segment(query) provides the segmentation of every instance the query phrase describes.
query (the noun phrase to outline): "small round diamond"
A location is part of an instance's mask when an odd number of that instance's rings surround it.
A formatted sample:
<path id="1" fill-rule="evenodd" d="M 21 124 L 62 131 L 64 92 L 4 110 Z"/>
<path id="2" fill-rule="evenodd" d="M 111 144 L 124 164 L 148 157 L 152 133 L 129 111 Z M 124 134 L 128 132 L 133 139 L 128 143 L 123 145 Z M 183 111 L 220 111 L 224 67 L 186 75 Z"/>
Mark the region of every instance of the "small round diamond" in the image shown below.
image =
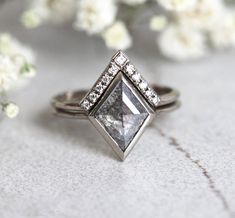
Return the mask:
<path id="1" fill-rule="evenodd" d="M 153 96 L 153 91 L 150 89 L 148 89 L 145 94 L 147 94 L 145 95 L 149 98 L 151 98 L 152 94 Z"/>
<path id="2" fill-rule="evenodd" d="M 102 82 L 104 85 L 108 85 L 112 79 L 112 77 L 107 74 L 105 74 L 102 78 Z"/>
<path id="3" fill-rule="evenodd" d="M 110 75 L 115 76 L 119 70 L 118 66 L 114 63 L 112 63 L 109 68 L 108 71 Z"/>
<path id="4" fill-rule="evenodd" d="M 92 92 L 89 94 L 89 98 L 92 103 L 94 103 L 98 98 L 99 97 L 98 94 L 94 93 L 96 92 Z"/>
<path id="5" fill-rule="evenodd" d="M 150 101 L 155 105 L 157 105 L 159 101 L 159 99 L 157 95 L 153 90 L 149 89 L 148 89 L 145 94 Z"/>
<path id="6" fill-rule="evenodd" d="M 133 81 L 137 83 L 140 82 L 141 76 L 140 74 L 136 72 L 136 73 L 132 75 L 132 77 Z"/>
<path id="7" fill-rule="evenodd" d="M 139 85 L 140 89 L 142 90 L 146 90 L 148 86 L 148 83 L 144 80 L 143 79 Z"/>
<path id="8" fill-rule="evenodd" d="M 156 95 L 152 100 L 152 102 L 155 106 L 156 105 L 159 103 L 159 99 Z"/>
<path id="9" fill-rule="evenodd" d="M 104 84 L 103 86 L 101 82 L 99 82 L 95 87 L 95 91 L 100 94 L 104 91 L 105 87 Z"/>
<path id="10" fill-rule="evenodd" d="M 90 109 L 92 105 L 88 100 L 84 100 L 81 104 L 81 107 L 85 110 L 89 110 Z"/>
<path id="11" fill-rule="evenodd" d="M 126 66 L 126 71 L 129 76 L 133 75 L 133 74 L 135 71 L 135 69 L 133 65 L 129 64 Z"/>

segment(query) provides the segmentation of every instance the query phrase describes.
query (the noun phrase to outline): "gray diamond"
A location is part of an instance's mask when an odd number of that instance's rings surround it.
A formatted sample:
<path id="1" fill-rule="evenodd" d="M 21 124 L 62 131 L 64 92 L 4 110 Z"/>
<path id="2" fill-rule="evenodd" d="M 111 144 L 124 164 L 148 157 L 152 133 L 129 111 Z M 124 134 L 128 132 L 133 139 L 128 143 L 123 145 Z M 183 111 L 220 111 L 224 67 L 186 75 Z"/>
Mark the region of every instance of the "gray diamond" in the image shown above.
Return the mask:
<path id="1" fill-rule="evenodd" d="M 123 152 L 124 152 L 135 136 L 143 124 L 146 119 L 149 115 L 148 111 L 144 107 L 123 80 L 120 80 L 114 87 L 109 95 L 95 113 L 94 116 L 105 129 L 111 137 L 118 145 Z"/>

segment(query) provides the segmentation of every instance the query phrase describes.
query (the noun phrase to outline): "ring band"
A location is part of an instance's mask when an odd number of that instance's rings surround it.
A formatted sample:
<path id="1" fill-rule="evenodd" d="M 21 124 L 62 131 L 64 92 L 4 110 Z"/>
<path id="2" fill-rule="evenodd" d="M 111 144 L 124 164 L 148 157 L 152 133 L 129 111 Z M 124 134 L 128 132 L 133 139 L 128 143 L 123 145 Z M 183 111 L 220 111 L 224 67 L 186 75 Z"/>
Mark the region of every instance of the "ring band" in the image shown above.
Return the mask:
<path id="1" fill-rule="evenodd" d="M 89 90 L 80 90 L 78 91 L 71 92 L 73 91 L 71 91 L 60 94 L 56 96 L 52 99 L 51 103 L 54 109 L 54 113 L 59 116 L 68 118 L 81 119 L 88 119 L 88 115 L 86 111 L 81 108 L 79 103 L 86 95 L 88 91 Z M 155 109 L 156 113 L 169 112 L 178 108 L 180 104 L 177 100 L 179 96 L 179 92 L 171 88 L 157 85 L 153 85 L 152 87 L 155 92 L 158 93 L 159 99 L 160 97 L 160 102 L 156 108 Z"/>
<path id="2" fill-rule="evenodd" d="M 62 117 L 77 119 L 88 119 L 94 125 L 104 138 L 112 147 L 119 157 L 124 160 L 130 152 L 144 131 L 145 127 L 149 125 L 155 116 L 157 114 L 174 110 L 180 106 L 178 99 L 180 94 L 175 90 L 171 88 L 157 85 L 150 86 L 147 82 L 131 63 L 129 59 L 122 51 L 118 51 L 112 58 L 107 67 L 90 90 L 81 90 L 73 92 L 65 92 L 54 97 L 51 102 L 55 114 Z"/>

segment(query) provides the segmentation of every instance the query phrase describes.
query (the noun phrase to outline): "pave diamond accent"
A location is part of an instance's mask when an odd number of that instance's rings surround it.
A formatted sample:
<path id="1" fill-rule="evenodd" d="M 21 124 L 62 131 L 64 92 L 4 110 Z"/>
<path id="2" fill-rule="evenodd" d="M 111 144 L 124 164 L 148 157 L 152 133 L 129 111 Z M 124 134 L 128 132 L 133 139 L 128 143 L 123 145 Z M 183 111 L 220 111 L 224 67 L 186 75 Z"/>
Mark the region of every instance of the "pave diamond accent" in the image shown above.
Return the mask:
<path id="1" fill-rule="evenodd" d="M 146 80 L 138 73 L 134 67 L 134 66 L 129 63 L 128 63 L 124 69 L 124 71 L 131 81 L 136 84 L 136 86 L 140 91 L 146 99 L 150 104 L 156 107 L 159 103 L 160 99 L 158 97 L 157 93 L 151 88 L 150 87 Z"/>
<path id="2" fill-rule="evenodd" d="M 142 94 L 149 104 L 155 107 L 157 106 L 160 100 L 158 97 L 157 93 L 153 90 L 152 90 L 148 84 L 140 74 L 139 74 L 135 68 L 130 62 L 128 58 L 122 51 L 118 51 L 113 57 L 111 61 L 108 66 L 94 85 L 93 87 L 80 103 L 81 107 L 86 111 L 90 111 L 98 101 L 115 77 L 117 76 L 118 72 L 122 71 L 136 86 L 140 92 Z M 149 90 L 151 90 L 151 95 L 149 91 Z"/>
<path id="3" fill-rule="evenodd" d="M 132 75 L 132 79 L 135 83 L 139 83 L 141 79 L 141 75 L 137 72 Z"/>
<path id="4" fill-rule="evenodd" d="M 143 91 L 145 91 L 147 89 L 148 85 L 148 83 L 144 80 L 142 79 L 141 83 L 139 84 L 139 88 Z"/>
<path id="5" fill-rule="evenodd" d="M 153 105 L 157 105 L 158 104 L 160 100 L 154 90 L 153 90 L 149 88 L 148 88 L 146 92 L 145 93 L 146 97 L 147 96 L 149 100 Z"/>
<path id="6" fill-rule="evenodd" d="M 97 83 L 94 89 L 99 95 L 102 94 L 105 88 L 105 86 L 100 82 L 98 83 Z"/>
<path id="7" fill-rule="evenodd" d="M 125 68 L 125 70 L 130 77 L 132 74 L 134 74 L 135 70 L 134 66 L 131 64 L 127 64 Z"/>
<path id="8" fill-rule="evenodd" d="M 89 110 L 90 109 L 92 105 L 88 100 L 84 100 L 81 104 L 81 107 L 85 110 Z"/>
<path id="9" fill-rule="evenodd" d="M 93 92 L 89 94 L 89 98 L 92 103 L 93 103 L 97 100 L 98 96 L 99 95 L 94 92 Z"/>
<path id="10" fill-rule="evenodd" d="M 111 92 L 102 104 L 93 115 L 105 129 L 109 135 L 116 143 L 123 152 L 125 151 L 141 127 L 146 119 L 149 115 L 148 111 L 145 108 L 123 80 L 120 80 L 115 86 Z"/>
<path id="11" fill-rule="evenodd" d="M 114 63 L 111 63 L 109 67 L 108 71 L 111 76 L 115 76 L 118 72 L 119 71 L 119 67 Z"/>
<path id="12" fill-rule="evenodd" d="M 122 52 L 118 52 L 114 58 L 115 63 L 121 67 L 125 66 L 125 64 L 129 61 L 126 55 Z"/>
<path id="13" fill-rule="evenodd" d="M 113 78 L 114 77 L 111 77 L 107 72 L 102 78 L 102 83 L 107 86 Z"/>

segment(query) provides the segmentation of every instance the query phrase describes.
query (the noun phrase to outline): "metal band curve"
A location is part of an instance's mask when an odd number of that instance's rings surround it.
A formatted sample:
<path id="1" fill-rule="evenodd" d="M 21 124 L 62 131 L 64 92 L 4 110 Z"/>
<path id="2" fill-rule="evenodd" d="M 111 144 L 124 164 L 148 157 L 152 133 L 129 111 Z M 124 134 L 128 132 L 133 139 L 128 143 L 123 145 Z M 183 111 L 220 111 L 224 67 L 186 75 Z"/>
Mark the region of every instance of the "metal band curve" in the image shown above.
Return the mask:
<path id="1" fill-rule="evenodd" d="M 87 112 L 83 110 L 80 106 L 80 102 L 84 97 L 88 91 L 89 90 L 79 90 L 77 91 L 71 91 L 65 92 L 54 97 L 51 102 L 52 106 L 54 109 L 55 114 L 61 116 L 71 118 L 86 119 L 87 117 Z M 179 102 L 177 101 L 179 97 L 179 92 L 169 87 L 162 86 L 156 85 L 152 85 L 153 89 L 157 92 L 160 99 L 160 103 L 158 105 L 155 109 L 156 112 L 164 112 L 171 111 L 179 107 Z"/>

